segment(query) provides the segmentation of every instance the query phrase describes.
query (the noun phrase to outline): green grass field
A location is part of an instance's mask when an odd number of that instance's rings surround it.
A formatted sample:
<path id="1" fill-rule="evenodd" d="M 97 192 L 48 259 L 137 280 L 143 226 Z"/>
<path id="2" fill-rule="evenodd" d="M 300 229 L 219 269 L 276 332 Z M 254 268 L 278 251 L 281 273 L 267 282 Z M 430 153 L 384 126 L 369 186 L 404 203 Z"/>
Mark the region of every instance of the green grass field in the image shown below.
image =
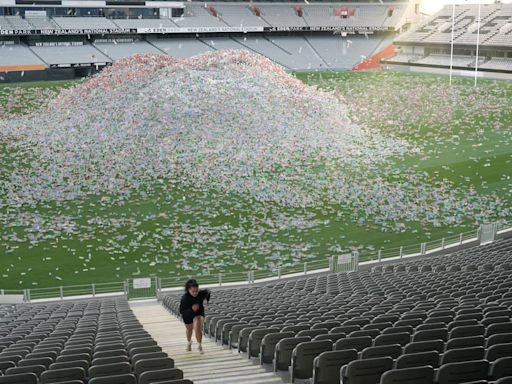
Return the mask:
<path id="1" fill-rule="evenodd" d="M 356 180 L 366 178 L 371 186 L 376 176 L 388 188 L 398 184 L 405 192 L 404 201 L 419 197 L 418 182 L 434 185 L 441 191 L 432 204 L 432 209 L 443 213 L 445 220 L 438 222 L 413 215 L 402 222 L 382 224 L 371 219 L 376 215 L 384 215 L 391 207 L 374 207 L 369 215 L 352 206 L 326 204 L 320 208 L 290 208 L 256 202 L 247 196 L 227 195 L 215 190 L 201 191 L 181 183 L 152 185 L 119 205 L 111 196 L 99 196 L 65 204 L 48 203 L 40 206 L 17 209 L 2 205 L 2 186 L 13 166 L 13 154 L 0 136 L 0 260 L 1 289 L 16 289 L 120 281 L 127 278 L 152 276 L 169 277 L 250 269 L 265 269 L 280 264 L 286 267 L 309 260 L 324 260 L 330 255 L 358 249 L 362 258 L 375 257 L 377 250 L 417 244 L 477 228 L 478 224 L 499 219 L 509 221 L 512 216 L 512 82 L 481 81 L 475 89 L 471 79 L 456 79 L 450 91 L 447 77 L 385 72 L 303 73 L 295 75 L 305 82 L 336 93 L 346 100 L 353 120 L 373 131 L 405 139 L 418 147 L 417 154 L 391 160 L 385 170 L 367 170 L 361 176 L 357 167 L 352 170 Z M 72 86 L 73 82 L 0 85 L 0 118 L 7 119 L 26 111 L 26 106 L 37 108 L 56 95 L 60 88 Z M 37 212 L 54 231 L 46 233 L 43 240 L 31 241 L 29 236 L 38 229 L 24 216 Z M 460 207 L 442 205 L 449 194 L 461 200 Z M 73 228 L 62 225 L 61 217 L 72 217 L 76 224 Z M 463 200 L 466 195 L 477 196 L 479 200 Z"/>

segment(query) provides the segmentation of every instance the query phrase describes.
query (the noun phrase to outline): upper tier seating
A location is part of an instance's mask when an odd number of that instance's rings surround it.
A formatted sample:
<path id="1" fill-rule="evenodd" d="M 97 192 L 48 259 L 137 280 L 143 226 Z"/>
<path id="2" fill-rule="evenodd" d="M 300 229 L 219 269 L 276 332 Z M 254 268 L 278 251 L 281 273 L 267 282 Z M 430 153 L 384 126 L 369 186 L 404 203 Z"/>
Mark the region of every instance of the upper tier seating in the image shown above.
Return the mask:
<path id="1" fill-rule="evenodd" d="M 205 322 L 205 334 L 252 357 L 259 357 L 261 363 L 273 363 L 276 371 L 291 369 L 292 380 L 313 378 L 314 383 L 340 383 L 360 384 L 423 383 L 483 383 L 492 382 L 512 375 L 512 238 L 451 254 L 375 266 L 371 271 L 362 271 L 345 274 L 330 274 L 233 289 L 214 290 Z M 173 313 L 178 314 L 180 294 L 167 294 L 162 304 Z"/>
<path id="2" fill-rule="evenodd" d="M 454 43 L 458 45 L 475 45 L 477 41 L 478 27 L 478 5 L 456 5 L 455 22 L 452 21 L 452 6 L 447 6 L 424 22 L 407 33 L 401 36 L 397 39 L 397 43 L 405 43 L 414 44 L 418 43 L 427 44 L 450 44 L 452 39 L 452 24 L 455 24 L 454 33 Z M 481 6 L 480 38 L 479 42 L 482 46 L 497 47 L 512 47 L 512 4 L 489 4 Z"/>

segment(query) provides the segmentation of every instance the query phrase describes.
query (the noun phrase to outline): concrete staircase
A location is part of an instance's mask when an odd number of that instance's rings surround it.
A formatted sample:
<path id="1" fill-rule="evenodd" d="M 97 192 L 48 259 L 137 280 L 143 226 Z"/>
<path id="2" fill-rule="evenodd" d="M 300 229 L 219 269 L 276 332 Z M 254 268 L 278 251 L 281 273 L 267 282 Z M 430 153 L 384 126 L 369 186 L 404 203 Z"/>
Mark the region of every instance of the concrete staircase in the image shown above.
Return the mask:
<path id="1" fill-rule="evenodd" d="M 175 366 L 184 371 L 184 377 L 191 380 L 196 384 L 263 384 L 286 383 L 282 378 L 260 366 L 257 361 L 248 359 L 234 351 L 219 345 L 207 337 L 203 339 L 204 356 L 197 352 L 197 344 L 194 339 L 193 352 L 186 352 L 185 328 L 182 322 L 165 310 L 161 304 L 156 301 L 140 301 L 130 302 L 130 306 L 137 317 L 144 327 L 152 336 L 162 348 L 175 362 Z"/>

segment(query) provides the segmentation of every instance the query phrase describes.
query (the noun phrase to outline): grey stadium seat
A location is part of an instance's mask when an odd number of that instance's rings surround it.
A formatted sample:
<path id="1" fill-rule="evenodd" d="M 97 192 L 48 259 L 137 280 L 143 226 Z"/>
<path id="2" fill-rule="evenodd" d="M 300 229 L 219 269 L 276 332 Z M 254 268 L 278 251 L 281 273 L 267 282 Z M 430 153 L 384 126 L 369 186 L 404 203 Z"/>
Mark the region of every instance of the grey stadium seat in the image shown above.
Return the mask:
<path id="1" fill-rule="evenodd" d="M 33 373 L 37 375 L 38 378 L 47 368 L 41 365 L 33 365 L 35 366 L 30 366 L 16 367 L 7 369 L 6 374 L 7 375 L 26 373 Z"/>
<path id="2" fill-rule="evenodd" d="M 88 384 L 137 384 L 136 377 L 132 374 L 126 374 L 122 375 L 116 375 L 96 377 L 89 380 Z"/>
<path id="3" fill-rule="evenodd" d="M 388 371 L 383 374 L 381 379 L 380 384 L 434 384 L 434 369 L 431 367 L 415 367 L 417 368 L 397 369 Z"/>
<path id="4" fill-rule="evenodd" d="M 10 361 L 2 361 L 4 362 L 0 362 L 0 373 L 2 373 L 6 371 L 8 369 L 16 366 L 16 364 L 14 362 Z"/>
<path id="5" fill-rule="evenodd" d="M 150 353 L 146 353 L 138 354 L 132 357 L 131 361 L 132 365 L 134 365 L 140 360 L 149 359 L 160 358 L 164 358 L 168 357 L 167 353 L 165 352 L 154 352 Z M 100 365 L 103 360 L 99 360 L 97 364 Z"/>
<path id="6" fill-rule="evenodd" d="M 154 370 L 160 370 L 174 368 L 174 361 L 168 357 L 158 358 L 138 360 L 135 364 L 133 370 L 134 374 L 138 377 L 144 372 Z"/>
<path id="7" fill-rule="evenodd" d="M 273 360 L 276 346 L 279 341 L 286 338 L 293 338 L 295 334 L 292 332 L 282 332 L 278 333 L 271 333 L 264 336 L 261 343 L 260 348 L 260 364 L 271 364 Z"/>
<path id="8" fill-rule="evenodd" d="M 357 351 L 361 351 L 365 348 L 372 346 L 373 339 L 369 336 L 363 336 L 361 337 L 357 337 L 342 339 L 338 340 L 335 344 L 334 350 L 356 349 Z"/>
<path id="9" fill-rule="evenodd" d="M 489 325 L 486 329 L 485 336 L 488 337 L 498 334 L 505 334 L 512 333 L 512 323 L 496 323 L 498 324 L 493 324 Z"/>
<path id="10" fill-rule="evenodd" d="M 306 336 L 302 337 L 286 338 L 279 341 L 276 346 L 275 351 L 274 367 L 274 371 L 283 370 L 288 370 L 288 368 L 291 364 L 292 353 L 294 348 L 300 343 L 310 341 L 310 337 Z"/>
<path id="11" fill-rule="evenodd" d="M 131 373 L 131 365 L 125 361 L 121 363 L 117 363 L 100 365 L 94 365 L 89 368 L 89 377 L 91 378 L 103 376 L 119 375 Z"/>
<path id="12" fill-rule="evenodd" d="M 342 366 L 358 359 L 358 352 L 354 349 L 350 350 L 332 351 L 323 352 L 314 359 L 313 366 L 313 384 L 321 384 L 340 383 L 340 370 Z"/>
<path id="13" fill-rule="evenodd" d="M 57 363 L 62 362 L 73 361 L 77 361 L 84 360 L 89 362 L 89 364 L 91 360 L 91 356 L 87 354 L 78 354 L 74 355 L 66 355 L 57 357 L 56 361 Z"/>
<path id="14" fill-rule="evenodd" d="M 315 358 L 323 352 L 332 351 L 333 346 L 331 340 L 324 340 L 320 341 L 314 341 L 299 343 L 294 349 L 292 353 L 292 362 L 291 360 L 292 369 L 291 373 L 293 382 L 295 378 L 302 379 L 310 379 L 313 375 L 313 362 Z"/>
<path id="15" fill-rule="evenodd" d="M 417 342 L 408 343 L 404 348 L 404 354 L 412 353 L 416 353 L 432 351 L 436 351 L 440 353 L 444 351 L 445 343 L 441 340 L 431 340 L 427 341 Z"/>
<path id="16" fill-rule="evenodd" d="M 326 334 L 328 334 L 329 331 L 327 329 L 323 328 L 321 329 L 312 329 L 299 331 L 297 334 L 298 337 L 307 336 L 308 336 L 311 338 L 313 338 L 319 335 Z"/>
<path id="17" fill-rule="evenodd" d="M 466 326 L 462 326 L 453 328 L 449 333 L 449 339 L 456 338 L 466 337 L 479 336 L 483 336 L 485 331 L 485 327 L 482 325 L 470 325 Z"/>
<path id="18" fill-rule="evenodd" d="M 147 371 L 141 374 L 138 380 L 138 384 L 150 384 L 162 381 L 175 380 L 179 379 L 183 379 L 183 373 L 180 369 L 174 368 L 170 368 L 172 369 L 167 369 L 151 371 Z"/>
<path id="19" fill-rule="evenodd" d="M 446 341 L 448 337 L 448 333 L 447 329 L 433 329 L 429 330 L 417 331 L 413 336 L 413 342 L 426 341 L 437 340 L 441 340 Z"/>
<path id="20" fill-rule="evenodd" d="M 485 353 L 485 349 L 482 347 L 469 347 L 471 348 L 453 349 L 449 350 L 444 353 L 441 364 L 444 364 L 460 362 L 478 360 L 484 359 Z"/>
<path id="21" fill-rule="evenodd" d="M 504 357 L 499 359 L 492 363 L 490 370 L 490 376 L 493 380 L 497 380 L 504 377 L 512 376 L 512 357 Z"/>
<path id="22" fill-rule="evenodd" d="M 317 336 L 313 339 L 313 341 L 324 340 L 329 340 L 333 342 L 334 343 L 341 339 L 347 338 L 345 337 L 347 336 L 343 333 L 330 333 L 326 334 L 322 334 Z"/>
<path id="23" fill-rule="evenodd" d="M 482 336 L 474 336 L 470 337 L 454 338 L 447 341 L 445 350 L 466 348 L 484 346 L 485 342 L 485 338 Z"/>
<path id="24" fill-rule="evenodd" d="M 38 380 L 37 376 L 33 373 L 20 373 L 22 374 L 18 374 L 6 376 L 0 376 L 0 384 L 37 384 Z"/>
<path id="25" fill-rule="evenodd" d="M 512 357 L 512 343 L 505 343 L 503 344 L 496 344 L 488 348 L 485 355 L 485 359 L 491 362 L 503 357 Z"/>
<path id="26" fill-rule="evenodd" d="M 396 368 L 401 369 L 417 367 L 426 366 L 431 366 L 434 368 L 438 368 L 440 359 L 438 351 L 429 351 L 425 352 L 406 354 L 398 357 L 396 361 Z"/>
<path id="27" fill-rule="evenodd" d="M 128 357 L 125 355 L 121 355 L 123 356 L 105 357 L 101 358 L 97 358 L 92 361 L 92 365 L 100 365 L 117 363 L 128 362 L 130 361 Z M 136 362 L 135 361 L 135 358 L 141 355 L 137 355 L 132 359 L 132 363 Z M 166 356 L 168 355 L 160 351 L 161 355 L 162 354 Z M 153 357 L 161 357 L 156 355 Z"/>
<path id="28" fill-rule="evenodd" d="M 49 369 L 62 369 L 67 368 L 78 367 L 83 368 L 86 372 L 89 368 L 89 364 L 87 361 L 83 360 L 77 360 L 79 361 L 61 362 L 57 362 L 50 365 Z"/>
<path id="29" fill-rule="evenodd" d="M 392 334 L 384 334 L 380 335 L 375 338 L 374 343 L 375 346 L 386 345 L 398 344 L 402 346 L 404 346 L 410 342 L 411 337 L 409 333 L 394 333 Z"/>
<path id="30" fill-rule="evenodd" d="M 161 352 L 162 348 L 160 346 L 154 345 L 156 346 L 140 347 L 134 348 L 130 350 L 128 354 L 130 358 L 131 358 L 137 354 L 144 353 L 157 352 Z M 106 357 L 115 356 L 113 355 L 108 355 L 109 351 L 104 351 L 106 352 L 100 352 L 94 355 L 94 358 L 99 357 Z M 124 353 L 119 353 L 122 354 Z"/>
<path id="31" fill-rule="evenodd" d="M 353 361 L 341 368 L 340 375 L 343 381 L 352 384 L 378 384 L 383 373 L 392 369 L 393 367 L 393 359 L 389 357 L 380 358 Z"/>
<path id="32" fill-rule="evenodd" d="M 261 327 L 252 325 L 254 326 L 249 326 L 242 329 L 239 334 L 238 339 L 238 352 L 247 352 L 247 348 L 248 344 L 249 336 L 251 332 L 257 329 L 265 329 Z"/>
<path id="33" fill-rule="evenodd" d="M 53 370 L 49 370 L 42 373 L 40 378 L 41 380 L 41 384 L 56 383 L 64 381 L 74 380 L 78 380 L 85 381 L 86 376 L 85 372 L 82 368 L 76 367 L 74 368 L 70 368 Z"/>
<path id="34" fill-rule="evenodd" d="M 489 363 L 483 359 L 479 361 L 470 361 L 446 364 L 440 367 L 437 376 L 437 384 L 451 384 L 468 382 L 482 380 L 486 380 L 489 367 Z"/>
<path id="35" fill-rule="evenodd" d="M 370 347 L 365 348 L 361 353 L 361 359 L 369 359 L 389 356 L 394 359 L 398 358 L 402 353 L 402 347 L 397 344 L 393 345 L 386 345 Z"/>
<path id="36" fill-rule="evenodd" d="M 262 340 L 267 334 L 274 333 L 280 330 L 276 328 L 267 328 L 265 329 L 257 329 L 253 331 L 249 334 L 247 350 L 248 358 L 255 357 L 259 357 L 260 349 Z"/>

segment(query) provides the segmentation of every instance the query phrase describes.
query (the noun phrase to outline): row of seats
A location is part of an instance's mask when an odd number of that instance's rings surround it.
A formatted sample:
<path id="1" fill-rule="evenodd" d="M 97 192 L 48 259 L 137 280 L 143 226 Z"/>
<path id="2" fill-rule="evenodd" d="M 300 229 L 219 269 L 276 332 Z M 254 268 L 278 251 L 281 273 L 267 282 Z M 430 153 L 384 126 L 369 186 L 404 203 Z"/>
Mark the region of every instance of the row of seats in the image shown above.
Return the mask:
<path id="1" fill-rule="evenodd" d="M 104 65 L 118 59 L 129 57 L 135 54 L 151 53 L 156 54 L 167 54 L 174 57 L 185 58 L 216 50 L 229 49 L 245 50 L 258 53 L 281 65 L 287 70 L 321 70 L 326 68 L 345 69 L 350 69 L 361 61 L 362 56 L 371 56 L 384 41 L 381 35 L 377 34 L 367 37 L 356 35 L 344 39 L 338 36 L 308 36 L 304 35 L 271 37 L 262 35 L 232 38 L 227 37 L 191 38 L 153 38 L 130 42 L 98 42 L 91 44 L 64 46 L 28 46 L 21 44 L 0 44 L 0 66 L 25 65 L 38 65 L 47 66 L 65 64 Z"/>
<path id="2" fill-rule="evenodd" d="M 335 383 L 344 382 L 365 384 L 392 383 L 462 383 L 474 380 L 500 380 L 512 376 L 512 278 L 511 270 L 512 240 L 503 240 L 491 244 L 446 255 L 375 266 L 372 270 L 307 277 L 264 285 L 241 288 L 234 294 L 230 289 L 215 290 L 205 321 L 205 334 L 230 348 L 234 348 L 249 358 L 257 358 L 262 365 L 271 364 L 275 371 L 291 371 L 291 380 L 312 378 L 314 383 Z M 163 298 L 163 305 L 178 316 L 179 295 L 169 294 Z M 468 371 L 468 366 L 479 367 Z"/>
<path id="3" fill-rule="evenodd" d="M 452 66 L 455 68 L 460 68 L 472 70 L 476 69 L 476 60 L 474 56 L 457 55 L 451 58 L 449 54 L 432 54 L 425 56 L 418 56 L 418 55 L 398 53 L 397 55 L 385 60 L 386 63 L 393 64 L 400 64 L 413 65 L 418 64 L 448 68 Z M 481 57 L 478 61 L 478 68 L 481 69 L 492 70 L 504 72 L 512 72 L 512 58 L 495 57 L 485 58 Z"/>
<path id="4" fill-rule="evenodd" d="M 388 15 L 388 4 L 362 4 L 355 6 L 355 15 L 344 18 L 335 16 L 336 5 L 312 4 L 304 8 L 303 18 L 298 16 L 294 4 L 262 4 L 257 7 L 260 13 L 258 17 L 247 4 L 222 4 L 217 7 L 213 5 L 216 15 L 215 17 L 202 3 L 191 3 L 185 7 L 183 17 L 171 19 L 136 19 L 120 19 L 119 24 L 116 19 L 111 19 L 103 17 L 88 16 L 82 17 L 77 16 L 63 17 L 32 16 L 25 18 L 18 16 L 0 16 L 0 26 L 4 29 L 49 29 L 53 30 L 66 29 L 106 29 L 129 28 L 153 28 L 157 25 L 170 28 L 183 27 L 287 27 L 308 26 L 312 27 L 333 26 L 354 26 L 377 27 L 389 26 L 394 27 L 407 10 L 407 6 L 403 4 L 394 5 L 393 16 Z"/>
<path id="5" fill-rule="evenodd" d="M 148 384 L 159 382 L 178 384 L 191 383 L 184 379 L 182 371 L 174 367 L 174 361 L 167 356 L 137 320 L 125 299 L 110 299 L 89 301 L 43 304 L 0 305 L 0 384 L 51 384 L 55 383 L 70 384 Z"/>

